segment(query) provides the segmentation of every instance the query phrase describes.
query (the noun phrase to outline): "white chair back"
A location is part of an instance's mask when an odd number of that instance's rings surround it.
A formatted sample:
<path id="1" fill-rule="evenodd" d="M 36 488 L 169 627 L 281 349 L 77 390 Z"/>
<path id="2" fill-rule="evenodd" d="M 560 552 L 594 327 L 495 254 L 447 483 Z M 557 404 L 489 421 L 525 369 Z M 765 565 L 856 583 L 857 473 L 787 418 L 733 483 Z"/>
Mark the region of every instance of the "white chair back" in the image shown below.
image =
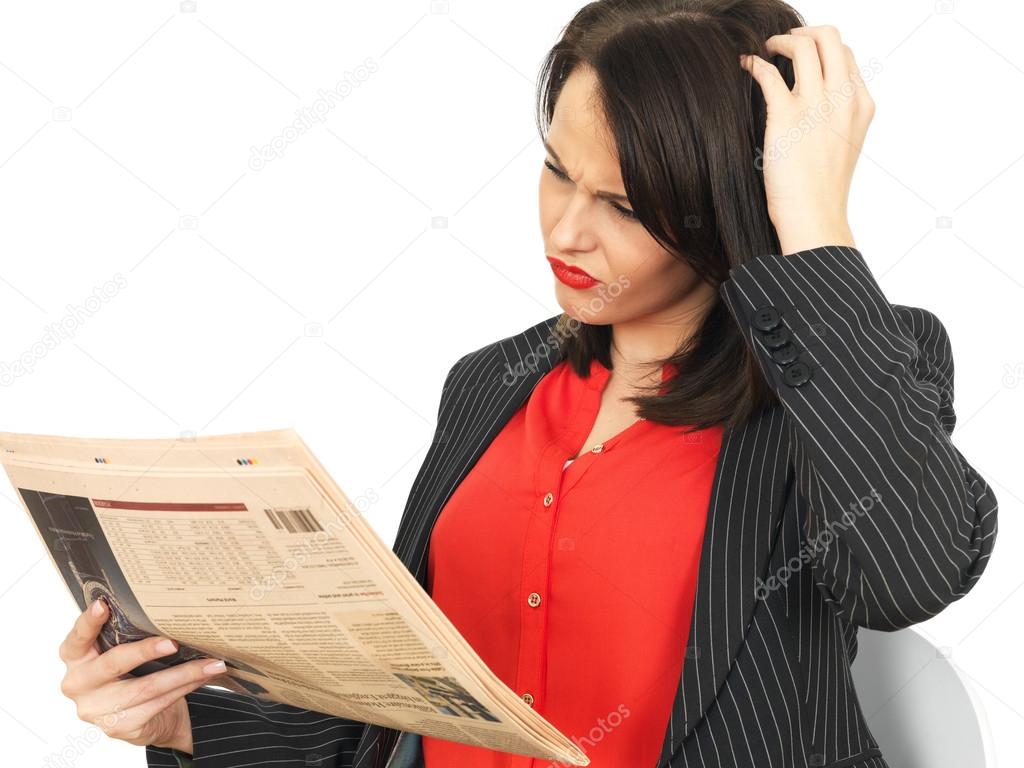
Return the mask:
<path id="1" fill-rule="evenodd" d="M 890 632 L 883 632 L 860 629 L 858 633 L 858 653 L 852 664 L 853 677 L 864 714 L 890 768 L 984 768 L 990 764 L 986 757 L 987 745 L 991 743 L 981 703 L 968 681 L 962 678 L 946 654 L 912 629 Z"/>

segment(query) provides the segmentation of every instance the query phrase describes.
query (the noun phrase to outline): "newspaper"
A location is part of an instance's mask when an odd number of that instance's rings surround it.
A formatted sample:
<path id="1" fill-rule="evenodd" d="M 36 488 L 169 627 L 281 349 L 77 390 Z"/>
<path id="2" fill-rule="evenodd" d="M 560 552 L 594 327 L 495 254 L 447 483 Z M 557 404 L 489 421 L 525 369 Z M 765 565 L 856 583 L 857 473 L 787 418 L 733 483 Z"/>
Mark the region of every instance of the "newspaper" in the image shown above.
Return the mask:
<path id="1" fill-rule="evenodd" d="M 591 762 L 584 752 L 504 684 L 477 655 L 393 551 L 384 543 L 292 429 L 177 439 L 94 439 L 0 432 L 0 461 L 81 611 L 96 597 L 104 598 L 112 610 L 98 640 L 100 650 L 153 635 L 169 636 L 180 645 L 176 654 L 134 669 L 136 676 L 205 656 L 224 659 L 228 670 L 210 683 L 242 694 L 338 716 L 496 750 L 582 766 Z"/>

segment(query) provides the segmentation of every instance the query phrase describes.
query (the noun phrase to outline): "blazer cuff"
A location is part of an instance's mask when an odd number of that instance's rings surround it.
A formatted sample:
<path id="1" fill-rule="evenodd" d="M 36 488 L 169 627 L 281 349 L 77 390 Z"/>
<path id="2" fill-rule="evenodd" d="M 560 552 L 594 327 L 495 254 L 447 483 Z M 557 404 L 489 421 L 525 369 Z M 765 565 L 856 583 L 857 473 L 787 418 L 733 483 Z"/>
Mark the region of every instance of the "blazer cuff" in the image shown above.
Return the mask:
<path id="1" fill-rule="evenodd" d="M 761 255 L 730 270 L 730 279 L 720 285 L 721 295 L 747 335 L 767 377 L 781 397 L 793 389 L 816 386 L 815 373 L 830 360 L 828 337 L 847 336 L 858 327 L 872 327 L 872 333 L 881 333 L 887 342 L 913 357 L 918 352 L 871 272 L 861 252 L 853 246 L 833 245 L 803 250 L 788 254 Z"/>

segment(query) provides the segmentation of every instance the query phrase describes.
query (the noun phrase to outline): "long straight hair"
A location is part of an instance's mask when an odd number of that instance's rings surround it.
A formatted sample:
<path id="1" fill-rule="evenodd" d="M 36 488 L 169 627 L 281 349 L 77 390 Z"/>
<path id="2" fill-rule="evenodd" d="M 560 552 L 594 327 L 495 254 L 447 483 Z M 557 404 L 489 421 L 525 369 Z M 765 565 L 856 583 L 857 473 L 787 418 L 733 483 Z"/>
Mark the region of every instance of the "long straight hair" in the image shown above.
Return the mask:
<path id="1" fill-rule="evenodd" d="M 661 245 L 716 288 L 729 277 L 730 269 L 763 254 L 779 253 L 779 239 L 768 215 L 761 160 L 767 110 L 760 87 L 739 64 L 740 53 L 756 53 L 777 66 L 790 88 L 794 84 L 791 60 L 764 50 L 765 39 L 805 24 L 799 13 L 781 0 L 596 0 L 577 12 L 542 64 L 537 94 L 537 126 L 545 139 L 564 83 L 577 66 L 590 67 L 597 79 L 597 97 L 615 141 L 626 194 L 639 221 Z M 653 392 L 629 398 L 644 419 L 697 429 L 719 424 L 738 426 L 777 399 L 720 295 L 692 334 L 671 356 L 657 362 L 675 364 L 677 372 L 669 381 L 640 389 Z M 587 377 L 593 358 L 611 369 L 611 326 L 582 322 L 563 313 L 555 327 L 560 354 L 578 375 Z"/>

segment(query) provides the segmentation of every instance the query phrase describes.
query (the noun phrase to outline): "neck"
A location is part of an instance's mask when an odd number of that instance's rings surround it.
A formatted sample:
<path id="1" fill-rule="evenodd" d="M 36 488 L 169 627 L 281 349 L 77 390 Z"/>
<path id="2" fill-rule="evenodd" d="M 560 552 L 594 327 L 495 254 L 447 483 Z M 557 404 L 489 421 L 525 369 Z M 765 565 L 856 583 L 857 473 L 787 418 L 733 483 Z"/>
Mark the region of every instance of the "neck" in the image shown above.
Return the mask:
<path id="1" fill-rule="evenodd" d="M 660 381 L 660 367 L 656 362 L 673 355 L 696 330 L 717 295 L 717 291 L 705 283 L 706 290 L 695 291 L 689 295 L 683 305 L 662 313 L 613 324 L 611 330 L 610 356 L 614 370 L 631 382 L 653 377 L 655 381 Z"/>

